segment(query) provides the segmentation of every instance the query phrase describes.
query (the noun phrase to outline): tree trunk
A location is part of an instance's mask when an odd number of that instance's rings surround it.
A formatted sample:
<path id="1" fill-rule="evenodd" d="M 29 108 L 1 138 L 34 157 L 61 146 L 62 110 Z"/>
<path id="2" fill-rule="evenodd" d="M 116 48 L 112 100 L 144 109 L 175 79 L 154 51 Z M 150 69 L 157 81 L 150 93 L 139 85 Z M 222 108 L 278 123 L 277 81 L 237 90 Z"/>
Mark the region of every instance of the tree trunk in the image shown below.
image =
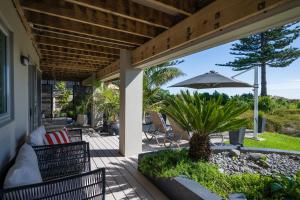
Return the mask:
<path id="1" fill-rule="evenodd" d="M 189 143 L 190 144 L 189 153 L 189 157 L 193 160 L 198 161 L 196 160 L 201 160 L 208 161 L 210 157 L 211 153 L 209 141 L 209 136 L 207 135 L 205 135 L 194 133 Z"/>
<path id="2" fill-rule="evenodd" d="M 266 73 L 266 64 L 264 63 L 262 63 L 261 68 L 261 96 L 267 96 L 267 88 Z"/>
<path id="3" fill-rule="evenodd" d="M 267 43 L 264 32 L 260 33 L 261 41 L 261 59 L 262 57 L 261 64 L 261 96 L 267 96 L 267 89 L 266 72 L 266 61 L 264 59 L 265 53 L 266 41 Z"/>

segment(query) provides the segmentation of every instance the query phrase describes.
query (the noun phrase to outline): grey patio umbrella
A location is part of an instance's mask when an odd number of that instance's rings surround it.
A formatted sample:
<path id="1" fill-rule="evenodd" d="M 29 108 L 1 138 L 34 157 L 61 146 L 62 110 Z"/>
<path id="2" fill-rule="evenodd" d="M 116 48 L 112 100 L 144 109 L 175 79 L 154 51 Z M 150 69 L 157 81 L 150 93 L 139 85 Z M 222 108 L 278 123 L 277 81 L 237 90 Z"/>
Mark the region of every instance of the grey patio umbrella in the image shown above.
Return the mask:
<path id="1" fill-rule="evenodd" d="M 254 88 L 254 95 L 255 99 L 254 108 L 254 137 L 256 138 L 257 133 L 258 115 L 258 80 L 257 78 L 258 74 L 258 70 L 256 66 L 255 71 L 255 76 L 254 80 L 255 84 L 253 85 L 231 78 L 224 76 L 214 71 L 209 72 L 192 78 L 181 82 L 171 86 L 169 87 L 185 87 L 197 89 L 212 88 L 216 88 L 237 87 L 250 87 Z M 248 71 L 247 69 L 246 71 L 245 71 L 234 76 L 234 77 Z"/>
<path id="2" fill-rule="evenodd" d="M 220 74 L 214 71 L 210 71 L 210 72 L 197 76 L 187 80 L 183 81 L 169 87 L 185 87 L 197 89 L 212 88 L 232 87 L 253 87 L 253 85 L 248 84 L 248 83 L 237 80 L 236 79 L 227 77 Z"/>

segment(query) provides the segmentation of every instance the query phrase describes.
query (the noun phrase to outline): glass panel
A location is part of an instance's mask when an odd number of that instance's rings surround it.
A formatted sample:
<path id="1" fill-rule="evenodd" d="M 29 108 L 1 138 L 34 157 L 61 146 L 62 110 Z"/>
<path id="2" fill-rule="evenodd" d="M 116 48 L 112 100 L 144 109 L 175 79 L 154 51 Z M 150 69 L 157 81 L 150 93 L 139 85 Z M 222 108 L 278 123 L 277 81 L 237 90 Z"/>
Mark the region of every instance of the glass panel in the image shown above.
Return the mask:
<path id="1" fill-rule="evenodd" d="M 7 101 L 6 92 L 6 83 L 7 79 L 6 74 L 6 37 L 3 32 L 0 31 L 0 114 L 5 113 L 6 113 L 7 109 L 7 104 L 6 99 Z"/>

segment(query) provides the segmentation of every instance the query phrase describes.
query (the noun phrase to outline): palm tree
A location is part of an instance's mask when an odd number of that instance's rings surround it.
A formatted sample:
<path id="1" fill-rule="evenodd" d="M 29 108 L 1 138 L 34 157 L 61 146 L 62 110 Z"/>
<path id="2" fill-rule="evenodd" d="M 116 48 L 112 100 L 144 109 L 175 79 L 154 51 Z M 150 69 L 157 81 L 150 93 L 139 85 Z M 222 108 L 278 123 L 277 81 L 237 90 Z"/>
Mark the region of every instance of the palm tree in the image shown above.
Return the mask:
<path id="1" fill-rule="evenodd" d="M 167 98 L 165 102 L 166 107 L 164 108 L 164 112 L 175 121 L 183 128 L 188 131 L 193 133 L 191 140 L 190 139 L 189 157 L 194 160 L 198 160 L 201 159 L 206 161 L 209 159 L 210 155 L 209 135 L 213 133 L 226 131 L 229 130 L 236 130 L 247 124 L 246 123 L 248 122 L 244 119 L 240 119 L 239 116 L 247 110 L 247 106 L 237 106 L 234 101 L 229 101 L 223 106 L 221 102 L 222 98 L 216 99 L 212 99 L 208 100 L 204 99 L 200 93 L 196 92 L 193 95 L 188 92 L 181 91 L 181 94 L 171 98 Z"/>
<path id="2" fill-rule="evenodd" d="M 157 111 L 159 110 L 162 103 L 162 98 L 163 100 L 164 96 L 168 95 L 168 91 L 162 90 L 161 87 L 163 85 L 177 77 L 184 75 L 184 74 L 181 70 L 174 66 L 176 65 L 182 62 L 183 61 L 173 61 L 171 62 L 166 62 L 161 64 L 144 70 L 144 78 L 143 82 L 144 98 L 143 97 L 144 103 L 143 101 L 144 112 Z"/>
<path id="3" fill-rule="evenodd" d="M 115 89 L 112 89 L 102 82 L 95 82 L 94 87 L 96 88 L 95 93 L 93 96 L 95 107 L 96 105 L 96 109 L 108 114 L 109 119 L 111 122 L 115 122 L 117 120 L 120 108 L 120 102 L 119 91 Z"/>

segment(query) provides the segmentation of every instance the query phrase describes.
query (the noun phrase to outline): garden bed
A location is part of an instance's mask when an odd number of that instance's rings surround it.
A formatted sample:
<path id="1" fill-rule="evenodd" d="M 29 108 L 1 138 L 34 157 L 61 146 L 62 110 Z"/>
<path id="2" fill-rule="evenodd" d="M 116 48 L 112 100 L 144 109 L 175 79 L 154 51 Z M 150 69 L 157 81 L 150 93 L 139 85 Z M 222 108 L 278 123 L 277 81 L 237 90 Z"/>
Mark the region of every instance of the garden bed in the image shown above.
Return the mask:
<path id="1" fill-rule="evenodd" d="M 288 197 L 291 199 L 297 199 L 300 195 L 300 173 L 298 173 L 298 183 L 296 179 L 296 171 L 300 169 L 300 156 L 295 154 L 268 152 L 268 154 L 256 153 L 252 153 L 255 157 L 249 158 L 250 153 L 232 152 L 227 150 L 226 152 L 219 152 L 214 153 L 210 162 L 192 162 L 187 155 L 187 150 L 183 149 L 181 150 L 166 150 L 148 154 L 141 154 L 139 157 L 139 170 L 145 175 L 167 195 L 172 199 L 214 199 L 212 198 L 205 198 L 205 194 L 211 194 L 215 199 L 222 198 L 228 199 L 228 194 L 233 193 L 244 193 L 248 199 L 274 199 L 283 197 L 282 199 Z M 284 167 L 279 166 L 275 171 L 272 165 L 275 161 L 278 162 L 284 157 L 286 163 L 293 162 L 293 167 L 286 171 Z M 245 164 L 243 160 L 263 168 L 268 173 L 262 173 L 257 169 L 252 171 L 240 170 L 244 165 L 252 170 L 249 165 Z M 178 180 L 182 180 L 182 176 L 193 179 L 187 184 L 178 183 Z M 225 163 L 229 163 L 236 168 L 230 171 L 226 168 Z M 259 165 L 260 161 L 265 164 Z M 272 164 L 264 165 L 269 162 Z M 283 176 L 288 174 L 289 177 Z M 198 193 L 193 192 L 198 190 Z M 232 160 L 225 160 L 229 158 Z"/>

